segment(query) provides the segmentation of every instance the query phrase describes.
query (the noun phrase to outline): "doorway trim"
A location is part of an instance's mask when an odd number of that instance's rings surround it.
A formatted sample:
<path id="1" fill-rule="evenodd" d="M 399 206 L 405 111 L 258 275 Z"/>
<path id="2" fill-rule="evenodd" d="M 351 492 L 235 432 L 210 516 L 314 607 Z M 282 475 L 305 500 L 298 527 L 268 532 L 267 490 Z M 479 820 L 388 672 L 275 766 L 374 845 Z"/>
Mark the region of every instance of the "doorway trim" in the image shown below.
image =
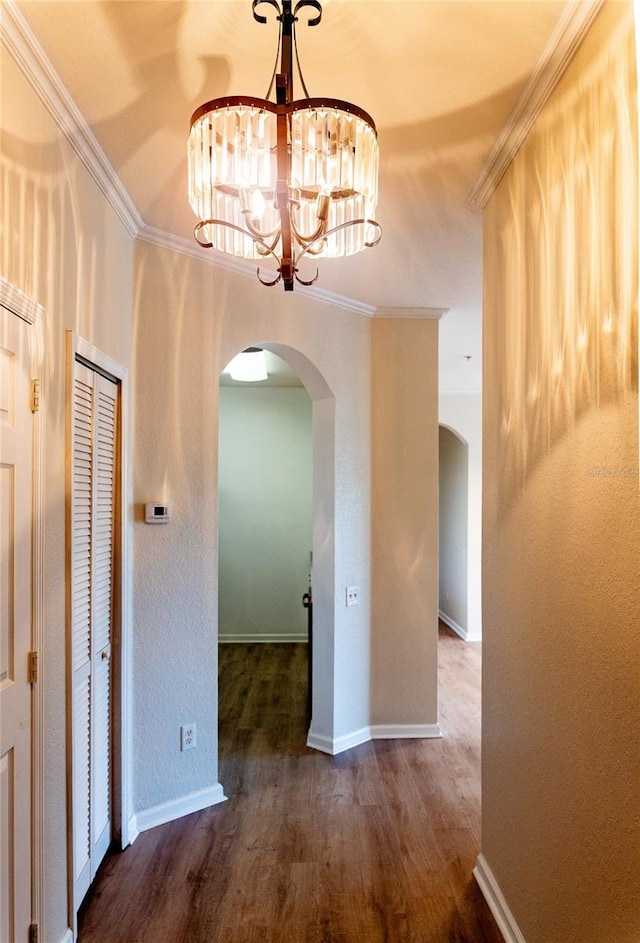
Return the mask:
<path id="1" fill-rule="evenodd" d="M 43 642 L 45 584 L 44 579 L 44 522 L 45 518 L 44 461 L 45 456 L 44 425 L 42 418 L 42 394 L 41 371 L 43 360 L 43 339 L 45 308 L 3 276 L 0 276 L 0 306 L 29 324 L 32 330 L 29 338 L 33 402 L 32 448 L 31 593 L 31 650 L 41 655 Z M 37 682 L 32 684 L 31 700 L 31 921 L 43 931 L 45 871 L 44 866 L 44 705 L 43 692 L 44 672 L 43 657 L 38 657 Z"/>
<path id="2" fill-rule="evenodd" d="M 470 392 L 461 396 L 477 399 L 477 404 L 472 409 L 467 405 L 463 410 L 458 402 L 459 396 L 451 393 L 440 396 L 438 425 L 449 432 L 467 447 L 467 585 L 467 627 L 463 629 L 444 618 L 445 623 L 467 642 L 478 642 L 482 640 L 481 578 L 482 566 L 482 462 L 481 439 L 477 432 L 476 420 L 481 423 L 481 394 Z M 443 612 L 439 611 L 440 619 Z"/>
<path id="3" fill-rule="evenodd" d="M 237 347 L 219 368 L 220 374 L 233 355 L 249 346 L 258 346 L 275 354 L 286 362 L 296 373 L 310 398 L 312 407 L 312 537 L 314 626 L 312 660 L 313 668 L 312 691 L 312 714 L 307 743 L 311 747 L 331 754 L 344 748 L 335 746 L 335 681 L 334 677 L 335 651 L 335 396 L 319 369 L 310 358 L 296 347 L 283 343 L 251 339 Z"/>
<path id="4" fill-rule="evenodd" d="M 98 372 L 109 374 L 119 382 L 120 392 L 120 460 L 116 478 L 117 498 L 115 517 L 117 525 L 114 568 L 114 599 L 113 632 L 114 636 L 112 738 L 112 838 L 122 849 L 132 843 L 131 790 L 131 759 L 130 754 L 131 732 L 131 643 L 130 632 L 132 599 L 130 573 L 130 540 L 127 510 L 129 503 L 129 456 L 128 437 L 129 395 L 128 369 L 72 331 L 67 331 L 66 370 L 67 391 L 66 396 L 67 442 L 71 441 L 70 435 L 73 416 L 73 382 L 75 361 L 79 360 Z M 72 837 L 70 827 L 68 850 L 68 912 L 69 926 L 75 930 L 77 917 L 73 896 Z M 67 514 L 70 506 L 71 471 L 70 467 L 71 457 L 67 454 Z M 67 789 L 69 808 L 71 813 L 71 771 L 67 763 Z M 70 558 L 70 533 L 67 525 L 67 568 Z M 67 635 L 70 629 L 71 614 L 67 606 Z M 69 713 L 71 690 L 67 689 L 67 709 Z"/>
<path id="5" fill-rule="evenodd" d="M 442 609 L 442 600 L 440 596 L 440 585 L 438 596 L 438 617 L 461 638 L 466 641 L 470 636 L 468 629 L 469 623 L 469 614 L 468 616 L 470 594 L 469 553 L 470 537 L 469 533 L 470 499 L 469 470 L 469 444 L 463 436 L 449 425 L 443 422 L 438 422 L 439 435 L 443 431 L 449 434 L 464 450 L 463 470 L 466 480 L 466 486 L 464 492 L 464 524 L 465 528 L 464 543 L 465 558 L 464 589 L 464 604 L 465 610 L 464 617 L 465 625 L 461 625 L 450 615 Z M 442 574 L 442 559 L 441 554 L 445 536 L 439 525 L 439 580 Z M 439 508 L 439 517 L 441 522 L 443 496 L 440 488 L 438 504 Z M 442 483 L 442 450 L 440 446 L 439 459 L 439 476 Z"/>
<path id="6" fill-rule="evenodd" d="M 285 360 L 296 371 L 312 402 L 312 513 L 313 613 L 314 625 L 311 656 L 313 669 L 311 716 L 307 746 L 326 752 L 333 752 L 335 736 L 335 515 L 335 396 L 321 372 L 309 358 L 295 347 L 279 343 L 261 343 L 260 346 Z"/>

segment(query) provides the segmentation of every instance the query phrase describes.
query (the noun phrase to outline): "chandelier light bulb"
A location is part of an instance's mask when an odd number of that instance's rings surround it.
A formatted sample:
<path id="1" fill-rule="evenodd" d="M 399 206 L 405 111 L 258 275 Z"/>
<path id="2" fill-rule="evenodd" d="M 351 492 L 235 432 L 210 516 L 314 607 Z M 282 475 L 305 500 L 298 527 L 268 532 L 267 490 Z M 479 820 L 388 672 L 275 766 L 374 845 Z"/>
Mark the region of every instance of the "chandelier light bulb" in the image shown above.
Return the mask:
<path id="1" fill-rule="evenodd" d="M 261 221 L 264 215 L 266 206 L 264 197 L 260 189 L 254 189 L 251 199 L 251 206 L 254 219 Z"/>

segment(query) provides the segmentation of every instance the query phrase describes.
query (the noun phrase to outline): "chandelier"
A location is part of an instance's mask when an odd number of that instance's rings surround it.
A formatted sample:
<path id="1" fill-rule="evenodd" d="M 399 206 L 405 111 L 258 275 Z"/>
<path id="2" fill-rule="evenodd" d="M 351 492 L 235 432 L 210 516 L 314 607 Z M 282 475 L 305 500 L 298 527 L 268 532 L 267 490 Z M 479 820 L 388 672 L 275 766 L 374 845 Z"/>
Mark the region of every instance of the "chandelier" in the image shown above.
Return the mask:
<path id="1" fill-rule="evenodd" d="M 324 258 L 350 256 L 381 241 L 381 227 L 373 218 L 377 200 L 378 160 L 377 134 L 372 118 L 361 108 L 341 100 L 309 97 L 300 68 L 295 31 L 299 10 L 311 6 L 316 15 L 309 14 L 308 26 L 317 26 L 322 18 L 320 0 L 298 0 L 293 10 L 291 0 L 252 0 L 253 19 L 264 25 L 268 18 L 257 13 L 257 8 L 265 3 L 278 10 L 279 34 L 276 64 L 265 99 L 246 96 L 226 96 L 209 101 L 198 108 L 192 116 L 188 145 L 189 203 L 199 220 L 193 233 L 199 245 L 246 259 L 275 259 L 278 267 L 274 278 L 262 277 L 259 266 L 256 273 L 261 284 L 272 286 L 282 281 L 286 291 L 293 290 L 294 280 L 303 285 L 313 285 L 319 274 L 306 281 L 299 276 L 298 263 L 306 256 Z M 293 52 L 305 98 L 293 100 Z M 275 103 L 269 100 L 275 84 Z"/>

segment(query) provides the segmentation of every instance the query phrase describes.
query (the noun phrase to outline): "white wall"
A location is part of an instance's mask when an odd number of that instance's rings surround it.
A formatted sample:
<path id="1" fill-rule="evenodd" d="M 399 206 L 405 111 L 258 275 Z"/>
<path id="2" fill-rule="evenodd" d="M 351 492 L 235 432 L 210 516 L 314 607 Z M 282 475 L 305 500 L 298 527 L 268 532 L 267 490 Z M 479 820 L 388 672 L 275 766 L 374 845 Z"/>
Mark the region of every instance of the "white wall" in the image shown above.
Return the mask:
<path id="1" fill-rule="evenodd" d="M 447 428 L 440 425 L 439 432 L 439 613 L 441 618 L 463 638 L 467 638 L 467 611 L 468 579 L 467 575 L 468 531 L 468 445 Z"/>
<path id="2" fill-rule="evenodd" d="M 307 591 L 312 541 L 312 426 L 311 400 L 303 388 L 245 387 L 220 387 L 219 413 L 219 641 L 307 641 L 307 613 L 301 603 L 303 593 Z"/>
<path id="3" fill-rule="evenodd" d="M 235 354 L 250 345 L 267 346 L 293 366 L 313 400 L 314 452 L 314 639 L 314 700 L 312 733 L 328 750 L 369 724 L 370 518 L 370 320 L 299 294 L 266 289 L 253 279 L 141 242 L 136 247 L 137 304 L 135 313 L 136 385 L 135 501 L 138 507 L 151 497 L 174 505 L 174 520 L 168 528 L 153 528 L 136 523 L 135 662 L 139 667 L 134 714 L 137 772 L 135 801 L 137 810 L 155 810 L 185 794 L 211 793 L 217 782 L 217 678 L 216 645 L 218 625 L 218 375 Z M 191 719 L 198 723 L 198 749 L 182 755 L 178 750 L 179 725 Z M 348 609 L 344 606 L 344 587 L 353 583 L 362 587 L 362 605 Z"/>
<path id="4" fill-rule="evenodd" d="M 482 393 L 440 393 L 439 397 L 439 422 L 457 434 L 467 443 L 468 451 L 467 550 L 467 621 L 465 638 L 470 641 L 482 639 L 481 578 L 482 558 Z"/>

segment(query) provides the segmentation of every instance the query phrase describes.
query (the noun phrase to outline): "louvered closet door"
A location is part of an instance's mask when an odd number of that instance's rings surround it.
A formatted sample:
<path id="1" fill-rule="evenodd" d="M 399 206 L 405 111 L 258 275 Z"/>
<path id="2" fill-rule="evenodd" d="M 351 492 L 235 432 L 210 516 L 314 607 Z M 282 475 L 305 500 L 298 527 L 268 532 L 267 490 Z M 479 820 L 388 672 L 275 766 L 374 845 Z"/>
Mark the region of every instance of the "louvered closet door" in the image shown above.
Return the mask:
<path id="1" fill-rule="evenodd" d="M 76 362 L 74 373 L 73 411 L 72 554 L 72 775 L 74 902 L 77 909 L 111 841 L 111 655 L 113 610 L 114 537 L 118 391 L 118 384 Z"/>

